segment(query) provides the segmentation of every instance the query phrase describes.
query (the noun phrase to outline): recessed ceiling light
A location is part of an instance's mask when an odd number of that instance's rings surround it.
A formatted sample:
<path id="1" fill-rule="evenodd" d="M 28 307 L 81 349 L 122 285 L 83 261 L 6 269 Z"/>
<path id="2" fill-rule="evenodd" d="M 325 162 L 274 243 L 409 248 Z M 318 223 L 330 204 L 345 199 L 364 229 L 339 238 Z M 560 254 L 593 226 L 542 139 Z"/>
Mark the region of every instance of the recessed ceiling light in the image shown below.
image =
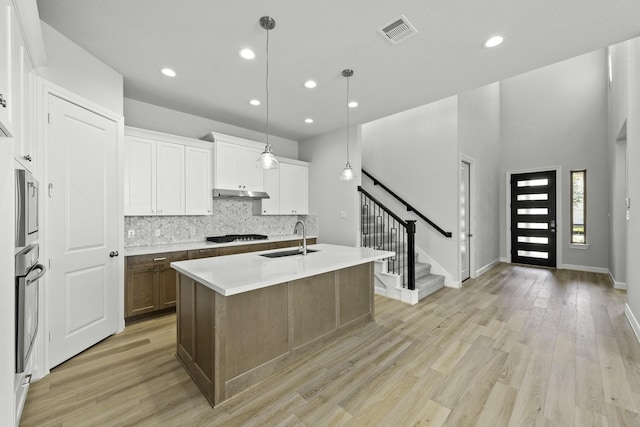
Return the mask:
<path id="1" fill-rule="evenodd" d="M 501 44 L 504 40 L 504 36 L 502 35 L 495 35 L 486 40 L 483 44 L 483 47 L 488 48 L 496 47 L 497 46 Z"/>
<path id="2" fill-rule="evenodd" d="M 348 103 L 348 107 L 352 108 L 356 108 L 359 105 L 358 102 L 354 101 L 352 101 Z"/>
<path id="3" fill-rule="evenodd" d="M 259 106 L 261 104 L 260 101 L 256 99 L 253 99 L 249 101 L 250 104 L 254 106 Z"/>
<path id="4" fill-rule="evenodd" d="M 161 71 L 163 75 L 170 77 L 174 77 L 176 76 L 176 72 L 173 70 L 169 68 L 163 68 Z"/>
<path id="5" fill-rule="evenodd" d="M 315 121 L 311 118 L 306 118 L 305 121 L 305 123 L 310 124 L 314 122 Z"/>
<path id="6" fill-rule="evenodd" d="M 314 81 L 312 80 L 308 80 L 304 82 L 304 87 L 308 88 L 309 89 L 315 88 L 317 85 L 318 84 Z"/>
<path id="7" fill-rule="evenodd" d="M 246 49 L 242 49 L 239 53 L 241 57 L 245 59 L 250 60 L 255 58 L 255 54 L 251 49 L 245 48 Z"/>

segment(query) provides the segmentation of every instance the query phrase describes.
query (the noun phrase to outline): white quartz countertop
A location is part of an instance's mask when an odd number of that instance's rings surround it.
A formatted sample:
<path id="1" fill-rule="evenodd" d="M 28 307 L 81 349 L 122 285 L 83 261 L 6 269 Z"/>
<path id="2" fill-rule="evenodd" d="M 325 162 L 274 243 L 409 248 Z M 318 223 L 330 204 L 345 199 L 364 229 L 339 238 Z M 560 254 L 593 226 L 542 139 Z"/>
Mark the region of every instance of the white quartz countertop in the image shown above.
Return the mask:
<path id="1" fill-rule="evenodd" d="M 125 256 L 129 256 L 146 255 L 159 253 L 185 251 L 219 247 L 234 246 L 257 244 L 282 241 L 301 240 L 301 235 L 288 235 L 270 236 L 265 240 L 239 241 L 224 243 L 215 243 L 204 240 L 196 242 L 178 243 L 171 244 L 153 245 L 131 247 L 125 248 Z M 314 238 L 318 238 L 314 234 L 306 237 L 307 239 Z"/>
<path id="2" fill-rule="evenodd" d="M 286 282 L 374 261 L 393 256 L 395 252 L 376 250 L 371 248 L 353 247 L 323 244 L 317 244 L 307 247 L 318 251 L 305 255 L 298 255 L 275 258 L 264 257 L 259 254 L 291 250 L 291 248 L 256 252 L 225 256 L 198 259 L 171 263 L 171 267 L 200 283 L 225 296 L 238 294 Z"/>

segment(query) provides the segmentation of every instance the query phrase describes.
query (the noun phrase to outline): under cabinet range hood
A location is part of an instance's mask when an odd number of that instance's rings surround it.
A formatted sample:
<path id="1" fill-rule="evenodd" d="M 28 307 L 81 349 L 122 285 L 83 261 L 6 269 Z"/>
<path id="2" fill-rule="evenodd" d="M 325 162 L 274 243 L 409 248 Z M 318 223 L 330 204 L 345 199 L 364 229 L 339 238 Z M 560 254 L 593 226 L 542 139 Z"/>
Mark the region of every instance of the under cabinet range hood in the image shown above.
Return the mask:
<path id="1" fill-rule="evenodd" d="M 262 199 L 267 199 L 271 197 L 265 192 L 263 191 L 234 190 L 226 189 L 213 189 L 213 199 L 247 199 L 251 200 Z"/>

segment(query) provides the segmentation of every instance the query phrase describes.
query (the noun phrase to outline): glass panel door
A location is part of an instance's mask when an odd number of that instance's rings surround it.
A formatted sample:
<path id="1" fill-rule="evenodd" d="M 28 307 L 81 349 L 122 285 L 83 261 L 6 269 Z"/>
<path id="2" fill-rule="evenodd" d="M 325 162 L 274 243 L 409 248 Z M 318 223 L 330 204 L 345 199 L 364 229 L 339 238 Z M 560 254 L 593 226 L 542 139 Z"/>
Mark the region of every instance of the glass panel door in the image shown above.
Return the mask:
<path id="1" fill-rule="evenodd" d="M 537 172 L 511 175 L 511 262 L 518 263 L 556 267 L 556 171 L 551 171 Z"/>

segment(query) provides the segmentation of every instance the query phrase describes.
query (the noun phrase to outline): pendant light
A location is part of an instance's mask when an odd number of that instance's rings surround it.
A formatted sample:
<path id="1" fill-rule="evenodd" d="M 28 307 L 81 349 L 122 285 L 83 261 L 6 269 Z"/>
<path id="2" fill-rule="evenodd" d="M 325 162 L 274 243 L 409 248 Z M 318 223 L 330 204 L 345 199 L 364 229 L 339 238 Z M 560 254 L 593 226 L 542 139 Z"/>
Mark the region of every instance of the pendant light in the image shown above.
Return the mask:
<path id="1" fill-rule="evenodd" d="M 349 135 L 350 131 L 349 126 L 349 78 L 354 74 L 353 70 L 349 69 L 342 70 L 342 76 L 347 79 L 347 99 L 345 104 L 347 113 L 346 115 L 347 121 L 347 126 L 346 131 L 347 135 L 346 156 L 346 164 L 340 176 L 340 180 L 344 181 L 348 181 L 352 180 L 356 178 L 356 174 L 355 174 L 349 161 Z"/>
<path id="2" fill-rule="evenodd" d="M 260 167 L 264 169 L 275 169 L 279 167 L 279 162 L 272 152 L 270 143 L 269 142 L 269 31 L 275 28 L 275 21 L 272 17 L 264 16 L 259 21 L 262 28 L 263 28 L 267 31 L 266 46 L 266 77 L 265 81 L 266 93 L 266 145 L 264 150 L 261 154 L 257 161 L 256 167 Z"/>

